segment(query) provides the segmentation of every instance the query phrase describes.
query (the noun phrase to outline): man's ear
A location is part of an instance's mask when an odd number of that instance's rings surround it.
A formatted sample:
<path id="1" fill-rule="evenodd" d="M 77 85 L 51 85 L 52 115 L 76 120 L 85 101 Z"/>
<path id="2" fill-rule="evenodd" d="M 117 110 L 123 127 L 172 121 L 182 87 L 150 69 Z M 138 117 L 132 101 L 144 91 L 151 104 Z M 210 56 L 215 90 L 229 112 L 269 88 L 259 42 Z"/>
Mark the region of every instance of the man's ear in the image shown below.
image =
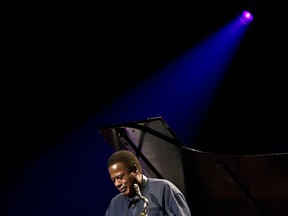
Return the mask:
<path id="1" fill-rule="evenodd" d="M 133 168 L 133 172 L 135 173 L 139 173 L 139 171 L 136 165 L 134 165 Z"/>

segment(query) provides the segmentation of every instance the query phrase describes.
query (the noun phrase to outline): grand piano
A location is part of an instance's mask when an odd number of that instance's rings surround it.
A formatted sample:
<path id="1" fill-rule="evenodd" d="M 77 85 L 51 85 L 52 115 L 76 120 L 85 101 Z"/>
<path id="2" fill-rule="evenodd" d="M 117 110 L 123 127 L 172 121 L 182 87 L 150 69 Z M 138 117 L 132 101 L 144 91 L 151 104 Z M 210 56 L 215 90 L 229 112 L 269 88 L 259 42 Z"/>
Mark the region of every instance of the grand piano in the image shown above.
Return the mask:
<path id="1" fill-rule="evenodd" d="M 164 178 L 169 180 L 175 184 L 183 193 L 186 197 L 189 206 L 191 210 L 192 215 L 225 216 L 288 216 L 288 153 L 280 153 L 252 155 L 231 155 L 205 152 L 183 146 L 181 142 L 177 136 L 162 117 L 155 117 L 140 121 L 130 122 L 114 125 L 104 126 L 98 129 L 99 132 L 111 147 L 116 151 L 123 149 L 131 151 L 138 157 L 143 168 L 143 173 L 149 177 Z"/>

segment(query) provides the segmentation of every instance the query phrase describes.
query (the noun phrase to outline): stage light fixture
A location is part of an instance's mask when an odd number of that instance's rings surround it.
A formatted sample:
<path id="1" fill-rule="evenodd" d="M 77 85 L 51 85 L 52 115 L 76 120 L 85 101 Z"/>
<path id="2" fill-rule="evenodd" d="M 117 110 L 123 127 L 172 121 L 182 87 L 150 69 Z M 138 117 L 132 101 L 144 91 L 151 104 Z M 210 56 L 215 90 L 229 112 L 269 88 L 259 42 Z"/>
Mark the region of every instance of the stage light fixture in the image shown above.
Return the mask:
<path id="1" fill-rule="evenodd" d="M 246 24 L 250 23 L 254 19 L 253 16 L 249 11 L 245 10 L 244 10 L 241 16 L 241 21 L 242 21 Z"/>

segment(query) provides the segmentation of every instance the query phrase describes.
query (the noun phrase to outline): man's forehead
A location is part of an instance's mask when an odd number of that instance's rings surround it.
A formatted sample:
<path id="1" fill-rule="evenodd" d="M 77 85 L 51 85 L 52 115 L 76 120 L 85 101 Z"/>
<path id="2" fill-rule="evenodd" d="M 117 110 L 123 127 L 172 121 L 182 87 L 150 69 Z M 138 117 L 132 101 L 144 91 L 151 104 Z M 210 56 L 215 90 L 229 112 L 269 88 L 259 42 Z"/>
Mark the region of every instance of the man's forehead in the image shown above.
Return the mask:
<path id="1" fill-rule="evenodd" d="M 113 164 L 108 168 L 115 169 L 126 169 L 126 165 L 125 167 L 124 163 L 120 162 L 118 162 Z"/>
<path id="2" fill-rule="evenodd" d="M 127 166 L 126 168 L 122 163 L 116 163 L 112 165 L 109 167 L 109 172 L 110 172 L 117 173 L 115 172 L 119 173 L 122 173 L 126 171 L 127 170 Z"/>

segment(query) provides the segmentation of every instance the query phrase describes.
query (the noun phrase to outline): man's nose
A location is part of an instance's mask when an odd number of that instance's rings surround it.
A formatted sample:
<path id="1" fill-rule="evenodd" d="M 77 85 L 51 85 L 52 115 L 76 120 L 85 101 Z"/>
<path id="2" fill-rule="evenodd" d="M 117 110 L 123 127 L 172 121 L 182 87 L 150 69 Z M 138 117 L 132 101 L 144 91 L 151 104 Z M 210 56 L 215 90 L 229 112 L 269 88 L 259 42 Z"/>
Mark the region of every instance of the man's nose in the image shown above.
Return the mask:
<path id="1" fill-rule="evenodd" d="M 114 183 L 116 187 L 118 187 L 122 185 L 122 181 L 120 179 L 116 179 Z"/>

